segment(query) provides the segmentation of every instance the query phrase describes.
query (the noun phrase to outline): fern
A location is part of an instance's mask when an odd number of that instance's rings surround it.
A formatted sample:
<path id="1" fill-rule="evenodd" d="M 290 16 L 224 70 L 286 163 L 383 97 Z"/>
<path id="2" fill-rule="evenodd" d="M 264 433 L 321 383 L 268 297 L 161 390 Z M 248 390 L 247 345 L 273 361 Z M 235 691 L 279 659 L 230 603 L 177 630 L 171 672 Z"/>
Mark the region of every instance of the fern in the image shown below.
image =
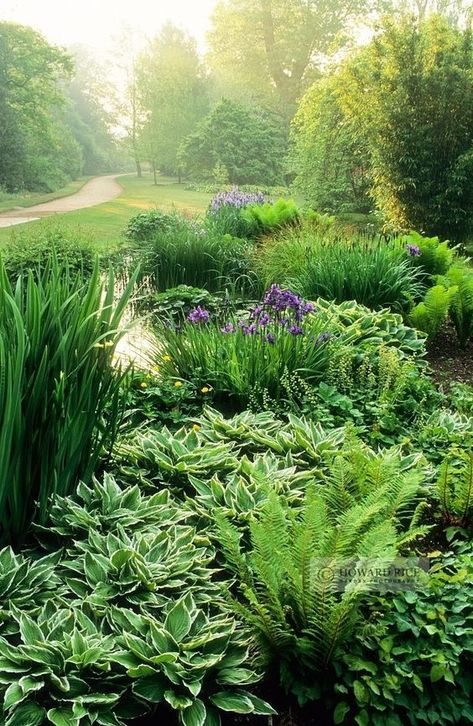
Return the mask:
<path id="1" fill-rule="evenodd" d="M 453 297 L 457 294 L 457 287 L 446 287 L 442 284 L 438 284 L 428 290 L 425 296 L 424 301 L 419 303 L 410 313 L 410 321 L 413 326 L 419 330 L 428 334 L 430 338 L 436 337 L 447 317 Z"/>
<path id="2" fill-rule="evenodd" d="M 449 313 L 457 335 L 461 347 L 465 348 L 468 342 L 473 336 L 473 274 L 470 268 L 459 266 L 454 266 L 448 271 L 447 276 L 450 282 L 454 287 L 455 293 L 452 297 Z"/>
<path id="3" fill-rule="evenodd" d="M 465 528 L 471 526 L 473 513 L 473 452 L 453 448 L 441 464 L 437 484 L 437 492 L 444 521 L 446 525 Z"/>
<path id="4" fill-rule="evenodd" d="M 249 525 L 249 543 L 239 528 L 221 516 L 216 519 L 216 538 L 228 569 L 235 574 L 238 595 L 229 597 L 234 609 L 246 622 L 259 642 L 265 663 L 277 663 L 283 687 L 297 696 L 302 703 L 315 697 L 314 684 L 332 660 L 342 643 L 350 638 L 359 621 L 360 606 L 377 583 L 371 568 L 361 566 L 375 559 L 377 565 L 385 566 L 393 561 L 404 541 L 426 533 L 426 528 L 418 525 L 418 508 L 421 477 L 415 459 L 402 459 L 397 449 L 377 455 L 360 446 L 354 457 L 335 457 L 324 479 L 307 487 L 303 501 L 297 499 L 289 506 L 284 496 L 272 491 Z M 337 586 L 337 580 L 323 575 L 347 562 L 356 563 L 361 567 L 344 587 Z"/>

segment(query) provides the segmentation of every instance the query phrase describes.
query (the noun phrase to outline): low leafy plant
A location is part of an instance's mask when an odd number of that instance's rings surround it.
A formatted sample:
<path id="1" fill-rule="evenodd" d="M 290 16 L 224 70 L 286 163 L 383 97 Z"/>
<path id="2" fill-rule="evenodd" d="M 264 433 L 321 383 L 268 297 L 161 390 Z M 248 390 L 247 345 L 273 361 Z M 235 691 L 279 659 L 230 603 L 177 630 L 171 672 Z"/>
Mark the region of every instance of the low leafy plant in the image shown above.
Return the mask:
<path id="1" fill-rule="evenodd" d="M 244 238 L 251 237 L 254 231 L 253 222 L 247 219 L 243 216 L 242 211 L 249 206 L 256 206 L 263 205 L 265 201 L 265 195 L 259 191 L 254 191 L 246 192 L 236 187 L 232 187 L 227 191 L 219 191 L 213 198 L 208 209 L 205 222 L 207 229 L 220 235 L 228 235 L 240 238 Z"/>
<path id="2" fill-rule="evenodd" d="M 448 241 L 440 242 L 439 237 L 427 238 L 416 232 L 412 231 L 407 235 L 402 236 L 399 240 L 400 244 L 404 246 L 407 254 L 410 258 L 412 264 L 420 269 L 425 276 L 427 282 L 429 278 L 439 275 L 445 275 L 452 264 L 455 254 L 455 250 L 450 247 Z"/>
<path id="3" fill-rule="evenodd" d="M 334 722 L 340 724 L 370 724 L 374 726 L 414 724 L 444 724 L 473 723 L 473 680 L 471 676 L 473 664 L 473 618 L 470 601 L 473 596 L 473 578 L 471 545 L 467 545 L 462 554 L 451 553 L 434 562 L 426 585 L 417 591 L 399 592 L 388 600 L 379 601 L 365 614 L 367 627 L 358 631 L 345 647 L 336 664 L 337 682 L 335 688 Z"/>
<path id="4" fill-rule="evenodd" d="M 114 301 L 114 278 L 111 271 L 105 283 L 100 281 L 98 264 L 87 282 L 54 259 L 36 278 L 31 271 L 27 278 L 19 278 L 15 288 L 11 287 L 5 268 L 0 266 L 0 356 L 2 371 L 0 382 L 0 520 L 2 541 L 17 543 L 23 538 L 33 518 L 42 523 L 46 520 L 52 494 L 70 494 L 81 479 L 89 481 L 101 456 L 111 448 L 123 415 L 121 385 L 123 375 L 113 363 L 114 349 L 120 337 L 120 321 L 134 283 L 133 278 L 118 301 Z"/>
<path id="5" fill-rule="evenodd" d="M 454 292 L 452 296 L 449 312 L 450 317 L 454 327 L 461 347 L 465 348 L 470 340 L 473 338 L 473 271 L 465 266 L 458 265 L 450 268 L 447 273 L 447 278 Z"/>

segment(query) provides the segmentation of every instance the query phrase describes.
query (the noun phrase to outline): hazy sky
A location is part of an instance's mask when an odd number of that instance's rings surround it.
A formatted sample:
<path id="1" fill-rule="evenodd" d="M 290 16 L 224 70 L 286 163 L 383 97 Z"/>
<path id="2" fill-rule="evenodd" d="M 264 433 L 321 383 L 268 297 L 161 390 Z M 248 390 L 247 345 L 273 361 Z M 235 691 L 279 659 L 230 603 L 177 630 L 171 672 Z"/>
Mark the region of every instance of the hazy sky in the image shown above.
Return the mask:
<path id="1" fill-rule="evenodd" d="M 32 26 L 41 31 L 50 41 L 64 45 L 80 43 L 103 49 L 110 47 L 113 38 L 120 34 L 124 26 L 134 27 L 148 37 L 154 36 L 165 20 L 170 20 L 184 28 L 197 38 L 202 49 L 210 14 L 217 0 L 0 0 L 0 20 L 10 20 Z"/>

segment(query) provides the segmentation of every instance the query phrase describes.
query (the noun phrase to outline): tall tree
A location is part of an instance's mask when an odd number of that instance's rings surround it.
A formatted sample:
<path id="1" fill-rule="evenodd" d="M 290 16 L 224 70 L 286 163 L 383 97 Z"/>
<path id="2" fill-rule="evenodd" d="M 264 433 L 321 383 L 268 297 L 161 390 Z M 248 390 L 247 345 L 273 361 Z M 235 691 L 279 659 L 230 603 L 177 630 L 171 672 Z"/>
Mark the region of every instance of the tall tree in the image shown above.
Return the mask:
<path id="1" fill-rule="evenodd" d="M 374 198 L 389 220 L 402 226 L 460 240 L 473 229 L 473 58 L 472 32 L 453 29 L 441 16 L 434 16 L 417 24 L 409 17 L 399 24 L 392 20 L 385 25 L 385 30 L 346 67 L 340 78 L 338 93 L 343 112 L 357 129 L 369 152 Z"/>
<path id="2" fill-rule="evenodd" d="M 137 94 L 145 115 L 141 138 L 145 153 L 153 166 L 167 173 L 176 174 L 180 173 L 178 151 L 182 142 L 208 110 L 208 101 L 205 76 L 196 47 L 195 41 L 182 31 L 170 24 L 166 24 L 139 59 L 137 65 Z"/>
<path id="3" fill-rule="evenodd" d="M 57 110 L 64 102 L 64 97 L 58 84 L 59 79 L 67 77 L 72 72 L 72 60 L 63 50 L 50 45 L 40 34 L 30 28 L 11 23 L 2 22 L 0 26 L 0 116 L 2 121 L 0 135 L 0 184 L 9 190 L 21 188 L 48 188 L 58 183 L 65 172 L 61 165 L 61 157 L 66 134 L 61 133 Z M 78 151 L 76 147 L 72 152 L 77 155 Z"/>
<path id="4" fill-rule="evenodd" d="M 242 98 L 251 98 L 281 113 L 288 121 L 295 112 L 297 101 L 318 74 L 321 60 L 326 54 L 343 43 L 345 33 L 349 25 L 362 11 L 366 13 L 371 4 L 369 0 L 219 0 L 212 19 L 212 27 L 208 37 L 209 49 L 208 60 L 213 73 L 227 94 L 231 91 Z"/>

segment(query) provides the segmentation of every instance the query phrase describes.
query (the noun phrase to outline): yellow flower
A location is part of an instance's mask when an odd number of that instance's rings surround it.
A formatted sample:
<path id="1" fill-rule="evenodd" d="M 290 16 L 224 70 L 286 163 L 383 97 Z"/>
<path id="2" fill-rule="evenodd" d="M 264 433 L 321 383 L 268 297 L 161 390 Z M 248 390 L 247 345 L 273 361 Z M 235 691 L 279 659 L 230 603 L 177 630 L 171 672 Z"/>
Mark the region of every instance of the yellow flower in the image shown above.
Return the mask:
<path id="1" fill-rule="evenodd" d="M 141 382 L 140 386 L 142 387 L 140 388 L 146 389 L 148 387 L 147 383 L 143 381 L 144 382 Z"/>
<path id="2" fill-rule="evenodd" d="M 210 388 L 206 386 L 205 386 L 201 388 L 201 392 L 204 394 L 206 394 L 210 392 Z"/>
<path id="3" fill-rule="evenodd" d="M 175 381 L 174 386 L 177 388 L 181 387 L 183 385 L 182 381 Z"/>
<path id="4" fill-rule="evenodd" d="M 194 424 L 192 428 L 193 428 L 193 430 L 197 432 L 201 430 L 201 426 L 198 424 Z"/>
<path id="5" fill-rule="evenodd" d="M 156 366 L 152 368 L 153 372 L 158 373 L 160 370 L 159 366 Z"/>
<path id="6" fill-rule="evenodd" d="M 167 362 L 171 362 L 172 359 L 171 356 L 167 355 L 164 355 L 162 359 L 163 361 Z"/>

